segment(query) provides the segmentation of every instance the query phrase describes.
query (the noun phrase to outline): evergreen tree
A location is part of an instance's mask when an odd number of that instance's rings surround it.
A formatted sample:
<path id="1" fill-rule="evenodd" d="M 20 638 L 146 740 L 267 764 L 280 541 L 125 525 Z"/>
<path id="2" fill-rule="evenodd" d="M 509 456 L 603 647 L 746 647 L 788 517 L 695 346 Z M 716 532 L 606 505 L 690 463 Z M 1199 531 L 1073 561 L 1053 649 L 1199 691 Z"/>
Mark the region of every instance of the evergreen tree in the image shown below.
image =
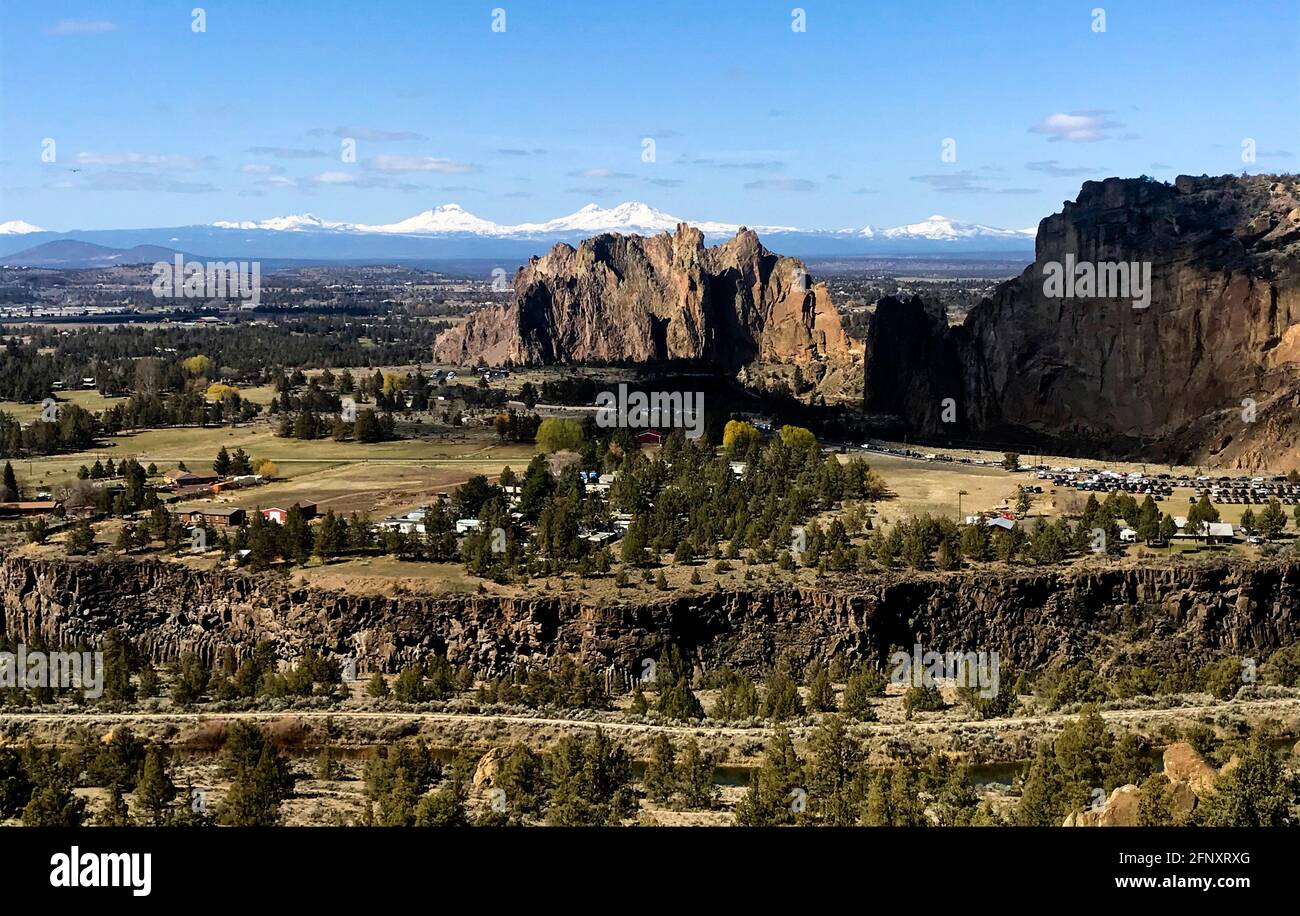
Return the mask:
<path id="1" fill-rule="evenodd" d="M 255 727 L 236 722 L 231 726 L 223 754 L 222 771 L 230 780 L 230 788 L 218 816 L 219 822 L 229 826 L 274 826 L 280 823 L 280 804 L 291 793 L 292 781 L 287 762 L 279 754 L 270 738 Z"/>
<path id="2" fill-rule="evenodd" d="M 815 712 L 833 712 L 836 708 L 834 690 L 828 669 L 821 661 L 814 661 L 805 673 L 806 685 L 808 693 L 808 708 Z"/>
<path id="3" fill-rule="evenodd" d="M 661 732 L 656 734 L 652 742 L 651 755 L 644 774 L 643 781 L 648 799 L 659 804 L 667 804 L 676 790 L 676 757 L 674 748 L 669 738 Z"/>
<path id="4" fill-rule="evenodd" d="M 20 491 L 16 476 L 11 463 L 6 461 L 3 472 L 3 488 L 0 492 L 0 497 L 4 501 L 17 501 L 21 499 Z"/>
<path id="5" fill-rule="evenodd" d="M 1238 767 L 1219 774 L 1215 781 L 1215 791 L 1196 809 L 1197 821 L 1207 826 L 1260 827 L 1283 827 L 1295 825 L 1293 809 L 1300 801 L 1300 783 L 1295 775 L 1287 771 L 1276 753 L 1260 740 L 1253 740 L 1241 756 Z"/>
<path id="6" fill-rule="evenodd" d="M 690 809 L 711 809 L 717 804 L 718 788 L 715 782 L 716 761 L 712 754 L 702 751 L 695 738 L 691 737 L 686 741 L 678 762 L 676 784 L 684 806 Z"/>
<path id="7" fill-rule="evenodd" d="M 1287 521 L 1285 513 L 1279 501 L 1274 497 L 1269 500 L 1259 516 L 1258 525 L 1261 536 L 1268 540 L 1275 539 L 1285 527 Z"/>
<path id="8" fill-rule="evenodd" d="M 1151 495 L 1149 493 L 1144 499 L 1139 510 L 1135 527 L 1136 537 L 1148 544 L 1153 542 L 1160 538 L 1160 527 L 1161 515 Z"/>
<path id="9" fill-rule="evenodd" d="M 862 760 L 862 750 L 847 732 L 845 720 L 836 714 L 823 718 L 810 738 L 807 770 L 809 813 L 829 826 L 851 826 L 856 822 L 858 805 L 855 787 L 855 779 Z"/>
<path id="10" fill-rule="evenodd" d="M 66 553 L 71 556 L 82 556 L 92 553 L 95 548 L 94 532 L 88 518 L 83 517 L 75 523 L 68 535 L 65 545 Z"/>
<path id="11" fill-rule="evenodd" d="M 789 671 L 788 665 L 783 660 L 776 667 L 767 682 L 762 705 L 762 716 L 773 721 L 782 721 L 802 715 L 804 710 L 797 686 Z"/>
<path id="12" fill-rule="evenodd" d="M 757 690 L 752 682 L 742 674 L 725 667 L 719 674 L 721 685 L 712 716 L 717 719 L 734 721 L 759 717 L 761 706 L 760 700 Z"/>
<path id="13" fill-rule="evenodd" d="M 880 673 L 865 667 L 860 667 L 851 673 L 846 683 L 842 701 L 842 708 L 845 715 L 860 721 L 875 721 L 876 713 L 871 698 L 883 696 L 885 681 Z"/>
<path id="14" fill-rule="evenodd" d="M 685 676 L 680 676 L 669 688 L 660 690 L 657 706 L 657 711 L 666 718 L 682 721 L 705 718 L 702 706 L 691 689 Z"/>
<path id="15" fill-rule="evenodd" d="M 110 788 L 110 793 L 96 819 L 96 823 L 100 826 L 119 827 L 128 826 L 132 824 L 127 803 L 120 784 L 114 782 Z"/>
<path id="16" fill-rule="evenodd" d="M 173 804 L 176 796 L 177 790 L 170 773 L 170 766 L 163 748 L 156 744 L 150 745 L 146 753 L 142 774 L 136 789 L 137 800 L 149 823 L 154 826 L 161 826 L 170 822 Z"/>
<path id="17" fill-rule="evenodd" d="M 766 748 L 762 765 L 751 774 L 749 786 L 745 795 L 737 805 L 735 817 L 737 825 L 754 827 L 787 824 L 794 821 L 799 795 L 797 791 L 803 788 L 803 765 L 796 752 L 788 730 L 782 725 L 778 725 Z"/>

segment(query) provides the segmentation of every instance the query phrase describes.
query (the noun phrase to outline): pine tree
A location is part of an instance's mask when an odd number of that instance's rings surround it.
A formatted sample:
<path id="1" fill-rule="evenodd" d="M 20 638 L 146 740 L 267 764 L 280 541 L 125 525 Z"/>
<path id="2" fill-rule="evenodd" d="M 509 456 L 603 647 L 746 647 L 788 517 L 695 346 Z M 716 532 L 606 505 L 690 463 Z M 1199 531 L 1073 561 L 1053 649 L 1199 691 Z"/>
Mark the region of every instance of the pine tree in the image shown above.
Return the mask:
<path id="1" fill-rule="evenodd" d="M 390 692 L 389 685 L 381 672 L 376 671 L 367 684 L 366 691 L 367 696 L 374 698 L 383 698 L 388 696 Z"/>
<path id="2" fill-rule="evenodd" d="M 677 678 L 670 688 L 660 690 L 657 706 L 657 711 L 666 718 L 682 721 L 705 718 L 702 706 L 691 689 L 685 675 Z"/>
<path id="3" fill-rule="evenodd" d="M 156 744 L 150 746 L 147 751 L 141 777 L 136 789 L 136 798 L 149 823 L 154 826 L 161 826 L 170 823 L 173 805 L 177 792 L 163 748 Z"/>
<path id="4" fill-rule="evenodd" d="M 287 763 L 276 751 L 271 740 L 253 726 L 245 726 L 242 735 L 236 735 L 236 729 L 243 723 L 235 723 L 228 735 L 222 771 L 230 777 L 230 789 L 218 815 L 219 822 L 229 826 L 274 826 L 280 823 L 280 804 L 289 794 L 292 782 Z M 256 762 L 250 763 L 255 752 Z"/>
<path id="5" fill-rule="evenodd" d="M 712 754 L 702 751 L 695 737 L 690 737 L 686 742 L 679 758 L 676 782 L 684 806 L 690 809 L 711 809 L 717 804 L 718 788 L 715 782 L 716 761 Z"/>
<path id="6" fill-rule="evenodd" d="M 809 758 L 806 766 L 810 813 L 829 826 L 850 826 L 857 820 L 857 806 L 853 784 L 863 757 L 862 749 L 848 733 L 844 719 L 836 714 L 823 718 L 809 740 Z"/>
<path id="7" fill-rule="evenodd" d="M 749 789 L 736 807 L 736 823 L 741 826 L 771 826 L 792 823 L 794 819 L 798 790 L 802 789 L 803 765 L 796 752 L 788 730 L 779 724 L 766 748 L 762 765 L 751 774 Z"/>
<path id="8" fill-rule="evenodd" d="M 633 686 L 630 709 L 634 715 L 643 716 L 648 712 L 648 703 L 639 683 Z"/>
<path id="9" fill-rule="evenodd" d="M 828 669 L 821 661 L 814 661 L 805 674 L 808 697 L 807 701 L 809 709 L 815 712 L 833 712 L 836 708 L 834 690 Z"/>
<path id="10" fill-rule="evenodd" d="M 115 782 L 111 785 L 109 797 L 105 801 L 104 807 L 97 816 L 96 823 L 101 826 L 117 827 L 130 826 L 131 820 L 127 803 L 119 783 Z"/>
<path id="11" fill-rule="evenodd" d="M 648 798 L 659 804 L 665 804 L 670 800 L 676 789 L 676 754 L 670 739 L 660 731 L 655 736 L 652 743 L 651 755 L 644 774 L 643 781 Z"/>
<path id="12" fill-rule="evenodd" d="M 877 716 L 870 698 L 882 696 L 884 691 L 884 678 L 876 671 L 864 667 L 860 667 L 848 677 L 842 699 L 842 707 L 844 714 L 859 721 L 875 721 Z"/>
<path id="13" fill-rule="evenodd" d="M 67 537 L 65 548 L 68 555 L 73 556 L 83 556 L 93 552 L 95 546 L 94 533 L 88 518 L 82 518 L 75 523 Z"/>
<path id="14" fill-rule="evenodd" d="M 1020 801 L 1013 815 L 1013 821 L 1018 826 L 1060 826 L 1064 815 L 1062 798 L 1064 785 L 1060 766 L 1050 744 L 1044 741 L 1039 747 L 1022 782 Z"/>
<path id="15" fill-rule="evenodd" d="M 804 710 L 797 686 L 789 671 L 788 665 L 783 661 L 777 665 L 767 682 L 762 707 L 762 716 L 773 721 L 782 721 L 802 715 Z"/>
<path id="16" fill-rule="evenodd" d="M 1138 538 L 1148 544 L 1160 538 L 1160 527 L 1161 515 L 1151 495 L 1147 494 L 1139 510 L 1135 531 Z"/>

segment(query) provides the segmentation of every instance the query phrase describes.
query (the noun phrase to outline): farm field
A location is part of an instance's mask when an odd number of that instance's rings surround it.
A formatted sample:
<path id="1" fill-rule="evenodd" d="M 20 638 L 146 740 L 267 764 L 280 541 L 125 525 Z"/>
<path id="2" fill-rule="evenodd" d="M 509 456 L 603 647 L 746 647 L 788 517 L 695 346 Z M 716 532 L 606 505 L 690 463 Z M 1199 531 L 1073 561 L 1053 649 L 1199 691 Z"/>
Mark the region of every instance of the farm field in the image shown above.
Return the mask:
<path id="1" fill-rule="evenodd" d="M 95 390 L 58 391 L 56 400 L 62 404 L 75 404 L 92 413 L 99 413 L 127 399 L 123 397 L 105 397 Z M 41 402 L 0 401 L 0 410 L 17 418 L 25 425 L 30 423 L 40 416 L 43 408 Z"/>
<path id="2" fill-rule="evenodd" d="M 178 428 L 148 430 L 106 439 L 105 448 L 14 462 L 19 481 L 27 489 L 51 489 L 75 479 L 79 467 L 110 459 L 117 463 L 132 457 L 147 467 L 152 462 L 162 472 L 182 462 L 192 470 L 207 470 L 221 447 L 244 450 L 253 458 L 268 458 L 278 466 L 277 480 L 264 486 L 242 490 L 231 490 L 197 504 L 233 505 L 248 508 L 304 499 L 319 502 L 322 511 L 387 513 L 424 504 L 437 493 L 451 490 L 476 473 L 496 477 L 507 464 L 521 471 L 536 451 L 532 445 L 502 444 L 486 431 L 435 439 L 406 439 L 376 443 L 336 442 L 330 438 L 308 442 L 277 437 L 267 422 L 257 422 L 240 427 Z"/>

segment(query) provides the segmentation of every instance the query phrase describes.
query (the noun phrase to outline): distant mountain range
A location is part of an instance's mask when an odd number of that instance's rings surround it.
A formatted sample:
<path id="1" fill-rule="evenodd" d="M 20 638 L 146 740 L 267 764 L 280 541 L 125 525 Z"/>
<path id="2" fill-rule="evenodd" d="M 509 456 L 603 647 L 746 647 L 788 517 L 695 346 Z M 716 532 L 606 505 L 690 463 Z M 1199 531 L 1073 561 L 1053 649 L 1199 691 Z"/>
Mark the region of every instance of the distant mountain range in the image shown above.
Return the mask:
<path id="1" fill-rule="evenodd" d="M 138 245 L 128 249 L 120 249 L 72 239 L 56 239 L 4 257 L 0 261 L 4 266 L 19 267 L 37 267 L 61 269 L 99 268 L 127 265 L 150 264 L 162 261 L 171 261 L 179 251 L 155 245 Z"/>
<path id="2" fill-rule="evenodd" d="M 575 242 L 604 232 L 647 236 L 674 231 L 680 223 L 688 223 L 714 242 L 733 237 L 742 227 L 738 224 L 683 219 L 634 200 L 606 209 L 590 203 L 574 213 L 543 222 L 503 225 L 477 216 L 455 204 L 445 204 L 394 223 L 377 225 L 325 221 L 309 213 L 252 221 L 221 221 L 207 225 L 164 228 L 51 232 L 21 221 L 0 222 L 0 263 L 69 267 L 71 263 L 40 263 L 46 252 L 31 250 L 51 240 L 74 240 L 121 250 L 151 245 L 200 253 L 206 257 L 360 261 L 453 258 L 523 258 L 543 254 L 557 242 Z M 790 254 L 808 256 L 867 254 L 949 255 L 1014 252 L 1032 255 L 1036 229 L 1001 229 L 935 215 L 914 224 L 882 229 L 871 227 L 820 230 L 781 226 L 749 226 Z"/>

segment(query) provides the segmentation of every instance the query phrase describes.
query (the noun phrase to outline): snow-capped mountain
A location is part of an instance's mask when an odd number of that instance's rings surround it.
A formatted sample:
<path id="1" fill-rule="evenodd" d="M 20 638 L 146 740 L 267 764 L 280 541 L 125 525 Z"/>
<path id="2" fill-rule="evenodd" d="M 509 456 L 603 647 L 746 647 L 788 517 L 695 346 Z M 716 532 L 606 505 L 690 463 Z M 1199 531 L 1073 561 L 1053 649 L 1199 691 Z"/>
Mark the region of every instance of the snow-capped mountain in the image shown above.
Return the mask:
<path id="1" fill-rule="evenodd" d="M 508 235 L 510 228 L 473 215 L 457 204 L 446 204 L 422 212 L 412 217 L 395 223 L 382 225 L 357 225 L 356 230 L 364 232 L 403 234 L 465 234 L 498 237 Z"/>
<path id="2" fill-rule="evenodd" d="M 641 202 L 631 201 L 606 209 L 592 202 L 571 214 L 542 222 L 504 225 L 476 216 L 457 204 L 445 204 L 393 223 L 373 225 L 323 221 L 310 214 L 277 217 L 259 221 L 219 221 L 213 224 L 215 228 L 232 229 L 282 231 L 336 230 L 383 234 L 448 235 L 465 235 L 501 238 L 584 237 L 607 232 L 647 235 L 674 230 L 679 223 L 688 222 L 709 236 L 733 236 L 741 225 L 709 221 L 690 221 L 661 211 Z M 802 231 L 791 227 L 754 227 L 757 232 L 771 234 Z"/>
<path id="3" fill-rule="evenodd" d="M 733 236 L 741 225 L 707 220 L 688 220 L 659 210 L 639 201 L 629 201 L 607 209 L 591 202 L 574 213 L 546 221 L 505 225 L 478 217 L 456 204 L 445 204 L 394 223 L 373 225 L 323 221 L 309 214 L 254 221 L 213 223 L 216 228 L 285 231 L 323 230 L 402 235 L 461 235 L 505 239 L 586 237 L 604 232 L 647 235 L 673 230 L 684 221 L 711 237 Z M 946 241 L 989 239 L 1033 239 L 1036 229 L 1001 229 L 936 215 L 918 223 L 879 230 L 870 225 L 831 232 L 784 226 L 753 226 L 760 236 L 798 234 L 835 236 L 841 238 Z"/>
<path id="4" fill-rule="evenodd" d="M 961 222 L 942 215 L 933 215 L 920 222 L 881 230 L 881 236 L 890 239 L 925 239 L 936 241 L 983 238 L 1020 238 L 1033 239 L 1038 231 L 1034 228 L 1014 230 L 1010 229 L 1002 229 L 976 224 Z"/>
<path id="5" fill-rule="evenodd" d="M 691 219 L 664 212 L 636 200 L 607 208 L 591 203 L 570 214 L 543 221 L 502 224 L 478 216 L 455 204 L 444 204 L 392 223 L 372 224 L 326 220 L 309 213 L 250 220 L 229 220 L 211 224 L 135 229 L 77 230 L 55 233 L 18 221 L 0 224 L 0 257 L 22 254 L 42 243 L 68 238 L 119 249 L 156 245 L 215 258 L 252 257 L 269 260 L 360 261 L 373 263 L 401 260 L 491 259 L 504 265 L 544 253 L 559 242 L 577 245 L 583 239 L 603 233 L 654 235 L 686 223 L 701 230 L 711 245 L 733 237 L 741 225 L 727 222 Z M 936 215 L 915 224 L 882 229 L 871 225 L 834 230 L 750 225 L 770 251 L 801 257 L 870 255 L 961 255 L 1005 252 L 1031 258 L 1036 230 L 1001 229 Z"/>
<path id="6" fill-rule="evenodd" d="M 711 221 L 689 220 L 663 212 L 641 202 L 631 201 L 609 208 L 602 208 L 594 203 L 586 205 L 573 214 L 541 223 L 521 224 L 512 228 L 516 233 L 537 235 L 568 234 L 588 235 L 605 232 L 643 235 L 675 230 L 678 224 L 686 222 L 698 228 L 707 236 L 735 235 L 741 225 Z M 800 231 L 789 227 L 755 227 L 756 231 L 770 233 Z"/>
<path id="7" fill-rule="evenodd" d="M 21 220 L 12 220 L 4 222 L 0 222 L 0 234 L 25 234 L 42 232 L 46 231 L 39 227 Z"/>
<path id="8" fill-rule="evenodd" d="M 281 216 L 259 221 L 218 221 L 213 223 L 213 227 L 225 229 L 284 231 L 341 230 L 346 231 L 354 228 L 351 224 L 339 222 L 327 222 L 311 214 Z"/>

